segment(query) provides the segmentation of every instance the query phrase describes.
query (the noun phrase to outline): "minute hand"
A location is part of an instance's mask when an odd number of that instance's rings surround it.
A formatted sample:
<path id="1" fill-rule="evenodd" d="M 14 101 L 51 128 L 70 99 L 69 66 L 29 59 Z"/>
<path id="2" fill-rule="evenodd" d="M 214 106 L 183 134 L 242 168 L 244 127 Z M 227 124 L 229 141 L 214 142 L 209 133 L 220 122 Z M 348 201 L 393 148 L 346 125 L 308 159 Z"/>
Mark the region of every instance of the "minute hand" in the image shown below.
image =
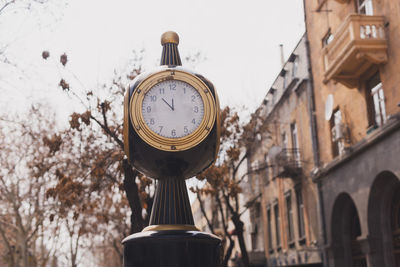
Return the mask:
<path id="1" fill-rule="evenodd" d="M 174 111 L 173 98 L 172 101 L 172 107 L 163 97 L 162 99 L 171 109 L 172 110 Z"/>

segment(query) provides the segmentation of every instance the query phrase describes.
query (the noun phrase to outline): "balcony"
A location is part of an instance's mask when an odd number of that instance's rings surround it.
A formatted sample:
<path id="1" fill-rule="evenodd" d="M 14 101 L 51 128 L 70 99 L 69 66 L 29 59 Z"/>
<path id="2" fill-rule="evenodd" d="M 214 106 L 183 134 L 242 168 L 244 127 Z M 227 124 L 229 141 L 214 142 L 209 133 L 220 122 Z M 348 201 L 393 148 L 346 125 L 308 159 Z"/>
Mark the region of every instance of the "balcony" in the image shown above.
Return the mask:
<path id="1" fill-rule="evenodd" d="M 297 178 L 301 173 L 301 168 L 300 153 L 299 149 L 291 148 L 293 149 L 283 149 L 276 155 L 275 160 L 274 176 L 277 177 L 284 177 Z"/>
<path id="2" fill-rule="evenodd" d="M 387 60 L 387 42 L 384 29 L 384 16 L 370 16 L 364 15 L 352 14 L 347 17 L 334 36 L 334 38 L 323 50 L 324 68 L 325 66 L 324 81 L 325 83 L 330 80 L 334 80 L 343 84 L 350 88 L 358 87 L 360 77 L 373 66 L 385 63 Z"/>

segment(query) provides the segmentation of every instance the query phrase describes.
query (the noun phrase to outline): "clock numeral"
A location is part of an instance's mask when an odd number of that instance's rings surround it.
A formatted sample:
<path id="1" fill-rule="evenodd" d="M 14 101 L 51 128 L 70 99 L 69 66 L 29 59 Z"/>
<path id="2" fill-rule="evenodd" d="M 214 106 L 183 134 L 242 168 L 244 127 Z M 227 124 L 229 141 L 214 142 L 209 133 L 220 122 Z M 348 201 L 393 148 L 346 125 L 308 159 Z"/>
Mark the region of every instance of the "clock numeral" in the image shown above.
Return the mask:
<path id="1" fill-rule="evenodd" d="M 174 128 L 171 132 L 172 137 L 173 136 L 176 136 L 176 130 Z"/>
<path id="2" fill-rule="evenodd" d="M 194 102 L 196 97 L 197 96 L 193 95 L 191 97 L 191 101 Z"/>
<path id="3" fill-rule="evenodd" d="M 176 84 L 175 83 L 171 83 L 170 85 L 169 83 L 170 90 L 176 90 Z"/>
<path id="4" fill-rule="evenodd" d="M 163 128 L 163 126 L 159 126 L 159 130 L 160 128 L 159 132 L 160 134 Z"/>
<path id="5" fill-rule="evenodd" d="M 183 87 L 184 94 L 186 94 L 186 87 Z"/>
<path id="6" fill-rule="evenodd" d="M 151 118 L 150 120 L 150 124 L 153 125 L 155 124 L 155 122 L 154 118 Z"/>
<path id="7" fill-rule="evenodd" d="M 188 133 L 188 127 L 186 126 L 184 126 L 184 133 Z"/>
<path id="8" fill-rule="evenodd" d="M 149 114 L 151 111 L 151 107 L 149 105 L 146 109 Z"/>
<path id="9" fill-rule="evenodd" d="M 195 106 L 194 108 L 194 112 L 197 113 L 199 112 L 199 110 L 198 106 Z"/>
<path id="10" fill-rule="evenodd" d="M 151 102 L 156 102 L 157 98 L 156 95 L 152 95 L 151 97 L 150 95 Z"/>
<path id="11" fill-rule="evenodd" d="M 160 88 L 159 90 L 159 94 L 165 94 L 165 89 L 164 88 Z"/>
<path id="12" fill-rule="evenodd" d="M 193 118 L 191 122 L 194 124 L 196 124 L 195 118 Z"/>

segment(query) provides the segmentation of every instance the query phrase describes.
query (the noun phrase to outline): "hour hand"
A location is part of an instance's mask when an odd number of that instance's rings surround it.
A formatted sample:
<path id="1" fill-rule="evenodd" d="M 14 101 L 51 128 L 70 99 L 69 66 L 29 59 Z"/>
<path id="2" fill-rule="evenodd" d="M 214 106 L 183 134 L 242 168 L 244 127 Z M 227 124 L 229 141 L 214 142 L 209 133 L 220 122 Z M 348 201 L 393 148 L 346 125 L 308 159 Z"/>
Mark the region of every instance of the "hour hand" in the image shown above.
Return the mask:
<path id="1" fill-rule="evenodd" d="M 173 99 L 172 100 L 172 107 L 163 97 L 162 100 L 172 109 L 170 110 L 174 110 Z"/>

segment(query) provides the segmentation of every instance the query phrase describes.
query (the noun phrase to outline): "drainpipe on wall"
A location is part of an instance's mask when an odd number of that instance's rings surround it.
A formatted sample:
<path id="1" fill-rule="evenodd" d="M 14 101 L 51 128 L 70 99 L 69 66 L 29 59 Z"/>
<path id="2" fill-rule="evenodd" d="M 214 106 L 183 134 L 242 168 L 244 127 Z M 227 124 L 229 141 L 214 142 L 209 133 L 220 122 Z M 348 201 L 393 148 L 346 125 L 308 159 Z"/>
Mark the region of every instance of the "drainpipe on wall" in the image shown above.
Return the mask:
<path id="1" fill-rule="evenodd" d="M 314 165 L 314 169 L 317 173 L 320 166 L 320 159 L 318 139 L 317 122 L 316 118 L 315 99 L 314 90 L 315 90 L 313 78 L 312 69 L 310 50 L 310 46 L 308 38 L 307 22 L 306 5 L 306 0 L 303 0 L 304 15 L 304 19 L 306 30 L 306 47 L 308 63 L 309 85 L 307 88 L 308 94 L 310 100 L 308 105 L 308 109 L 310 125 Z M 326 227 L 324 206 L 323 201 L 322 184 L 320 179 L 317 180 L 318 198 L 318 207 L 320 231 L 320 239 L 323 243 L 318 246 L 322 249 L 322 260 L 324 266 L 328 267 L 329 265 L 327 258 L 326 248 L 327 244 Z"/>

